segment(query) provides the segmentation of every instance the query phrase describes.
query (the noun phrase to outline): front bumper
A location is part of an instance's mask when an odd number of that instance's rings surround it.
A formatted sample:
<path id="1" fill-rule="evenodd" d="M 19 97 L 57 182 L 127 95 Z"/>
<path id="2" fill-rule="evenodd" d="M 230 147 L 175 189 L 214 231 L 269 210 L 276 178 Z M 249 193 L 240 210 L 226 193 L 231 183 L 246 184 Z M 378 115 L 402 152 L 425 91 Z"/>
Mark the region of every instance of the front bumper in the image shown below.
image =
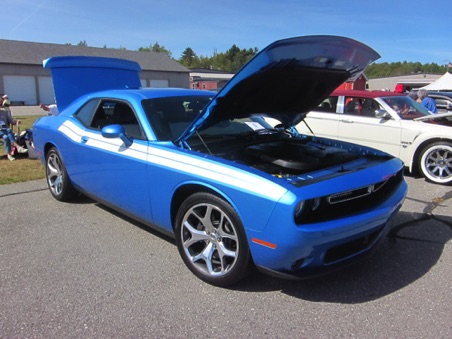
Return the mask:
<path id="1" fill-rule="evenodd" d="M 380 247 L 393 225 L 393 219 L 401 207 L 406 196 L 407 188 L 404 180 L 391 197 L 381 205 L 368 212 L 341 219 L 315 224 L 285 227 L 281 226 L 268 227 L 265 232 L 253 236 L 263 238 L 276 245 L 272 248 L 262 246 L 251 241 L 250 247 L 254 262 L 259 270 L 273 276 L 288 278 L 307 278 L 325 274 L 370 256 Z"/>

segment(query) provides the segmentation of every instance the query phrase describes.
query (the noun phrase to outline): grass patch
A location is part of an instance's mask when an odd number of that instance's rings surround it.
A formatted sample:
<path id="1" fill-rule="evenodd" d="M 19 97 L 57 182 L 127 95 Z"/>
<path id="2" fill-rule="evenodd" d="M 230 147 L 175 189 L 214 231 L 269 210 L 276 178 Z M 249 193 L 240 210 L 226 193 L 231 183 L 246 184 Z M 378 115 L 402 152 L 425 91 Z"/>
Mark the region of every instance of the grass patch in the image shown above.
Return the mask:
<path id="1" fill-rule="evenodd" d="M 41 179 L 45 177 L 45 168 L 39 160 L 33 160 L 23 157 L 17 156 L 15 161 L 9 161 L 4 155 L 0 161 L 0 185 L 22 182 L 33 180 Z"/>
<path id="2" fill-rule="evenodd" d="M 26 155 L 17 155 L 15 161 L 8 161 L 3 145 L 0 145 L 0 185 L 22 182 L 45 178 L 45 168 L 39 160 L 34 160 L 28 159 Z M 31 128 L 33 124 L 41 115 L 32 115 L 30 116 L 18 116 L 14 118 L 21 121 L 20 130 L 21 131 Z M 15 128 L 13 132 L 18 132 Z"/>

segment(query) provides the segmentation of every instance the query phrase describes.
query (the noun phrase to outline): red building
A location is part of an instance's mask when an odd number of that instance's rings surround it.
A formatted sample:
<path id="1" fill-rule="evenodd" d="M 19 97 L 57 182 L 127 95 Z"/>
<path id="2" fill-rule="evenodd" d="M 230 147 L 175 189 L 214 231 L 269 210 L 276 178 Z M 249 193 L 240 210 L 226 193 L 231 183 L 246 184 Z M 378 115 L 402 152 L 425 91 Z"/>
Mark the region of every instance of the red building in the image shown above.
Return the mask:
<path id="1" fill-rule="evenodd" d="M 195 89 L 212 90 L 216 90 L 221 88 L 235 75 L 231 73 L 207 69 L 191 69 L 190 72 L 190 85 L 189 83 L 190 88 Z"/>
<path id="2" fill-rule="evenodd" d="M 367 88 L 367 77 L 363 74 L 362 74 L 357 78 L 348 80 L 339 86 L 337 89 L 342 90 L 366 90 Z"/>

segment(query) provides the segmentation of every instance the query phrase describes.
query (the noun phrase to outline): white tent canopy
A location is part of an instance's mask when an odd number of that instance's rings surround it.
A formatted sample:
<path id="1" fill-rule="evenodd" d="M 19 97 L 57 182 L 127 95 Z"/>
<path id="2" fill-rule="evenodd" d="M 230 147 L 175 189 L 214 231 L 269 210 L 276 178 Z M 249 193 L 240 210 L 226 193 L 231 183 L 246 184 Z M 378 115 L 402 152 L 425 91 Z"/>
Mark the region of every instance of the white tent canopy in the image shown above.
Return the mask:
<path id="1" fill-rule="evenodd" d="M 421 88 L 428 90 L 435 91 L 452 91 L 452 74 L 447 72 L 445 74 L 432 83 Z"/>

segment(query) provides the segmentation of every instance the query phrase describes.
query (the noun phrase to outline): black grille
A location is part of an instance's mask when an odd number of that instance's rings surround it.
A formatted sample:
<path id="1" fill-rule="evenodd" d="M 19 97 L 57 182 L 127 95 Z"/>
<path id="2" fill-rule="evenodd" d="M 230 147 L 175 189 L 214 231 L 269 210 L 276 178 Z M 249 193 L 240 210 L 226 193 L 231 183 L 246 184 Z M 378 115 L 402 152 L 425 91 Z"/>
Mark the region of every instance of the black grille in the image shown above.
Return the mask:
<path id="1" fill-rule="evenodd" d="M 382 227 L 380 229 L 364 236 L 336 247 L 334 247 L 328 250 L 325 255 L 324 262 L 326 264 L 331 264 L 335 262 L 339 261 L 365 250 L 371 246 L 375 241 L 378 237 L 382 230 Z"/>
<path id="2" fill-rule="evenodd" d="M 323 222 L 364 212 L 377 206 L 389 198 L 399 186 L 403 180 L 403 168 L 395 175 L 386 180 L 365 187 L 361 187 L 353 190 L 342 192 L 328 196 L 322 197 L 319 207 L 314 210 L 307 204 L 305 210 L 296 220 L 296 224 Z"/>

